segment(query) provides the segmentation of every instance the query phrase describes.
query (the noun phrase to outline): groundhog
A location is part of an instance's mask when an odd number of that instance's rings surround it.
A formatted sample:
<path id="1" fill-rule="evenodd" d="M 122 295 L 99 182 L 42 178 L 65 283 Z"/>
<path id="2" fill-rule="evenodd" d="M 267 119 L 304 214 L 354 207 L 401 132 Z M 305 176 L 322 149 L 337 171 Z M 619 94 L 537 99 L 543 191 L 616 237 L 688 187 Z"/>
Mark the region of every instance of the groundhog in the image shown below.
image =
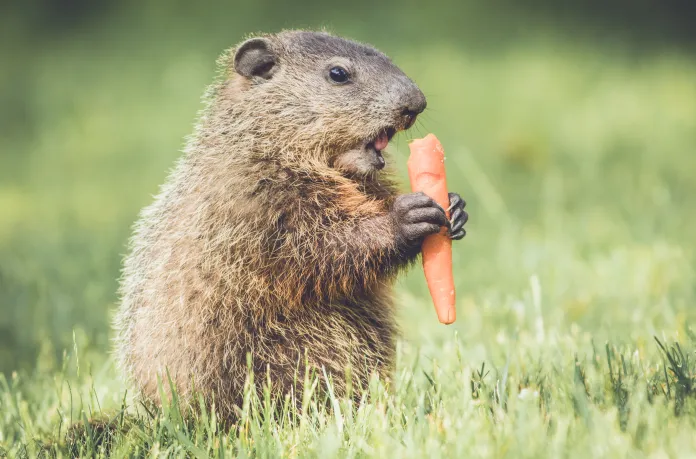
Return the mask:
<path id="1" fill-rule="evenodd" d="M 395 133 L 409 128 L 427 105 L 423 93 L 388 57 L 371 47 L 322 32 L 289 31 L 250 38 L 219 59 L 220 76 L 207 92 L 207 103 L 186 149 L 153 203 L 143 210 L 132 237 L 130 254 L 126 257 L 120 286 L 121 304 L 116 320 L 118 359 L 144 398 L 159 403 L 158 379 L 167 387 L 169 377 L 184 402 L 194 393 L 202 394 L 222 418 L 231 419 L 240 405 L 250 365 L 258 381 L 270 381 L 273 395 L 298 395 L 298 385 L 309 367 L 330 376 L 336 394 L 345 395 L 348 379 L 352 388 L 364 388 L 373 372 L 387 379 L 393 366 L 397 328 L 390 290 L 397 273 L 417 258 L 423 238 L 447 227 L 453 240 L 462 238 L 468 216 L 460 195 L 450 194 L 451 220 L 439 205 L 422 193 L 400 194 L 385 168 L 384 150 Z"/>

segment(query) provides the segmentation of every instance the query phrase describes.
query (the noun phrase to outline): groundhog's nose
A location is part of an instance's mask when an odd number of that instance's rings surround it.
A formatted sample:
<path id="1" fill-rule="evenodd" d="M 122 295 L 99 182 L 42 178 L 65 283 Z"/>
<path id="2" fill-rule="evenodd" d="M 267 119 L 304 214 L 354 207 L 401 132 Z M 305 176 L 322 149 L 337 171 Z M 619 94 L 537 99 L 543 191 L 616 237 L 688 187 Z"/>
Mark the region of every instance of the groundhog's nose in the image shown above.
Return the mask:
<path id="1" fill-rule="evenodd" d="M 422 92 L 415 86 L 405 95 L 403 102 L 404 104 L 401 111 L 401 114 L 404 119 L 405 129 L 407 129 L 411 127 L 415 121 L 418 114 L 422 113 L 425 109 L 427 105 L 426 99 Z"/>

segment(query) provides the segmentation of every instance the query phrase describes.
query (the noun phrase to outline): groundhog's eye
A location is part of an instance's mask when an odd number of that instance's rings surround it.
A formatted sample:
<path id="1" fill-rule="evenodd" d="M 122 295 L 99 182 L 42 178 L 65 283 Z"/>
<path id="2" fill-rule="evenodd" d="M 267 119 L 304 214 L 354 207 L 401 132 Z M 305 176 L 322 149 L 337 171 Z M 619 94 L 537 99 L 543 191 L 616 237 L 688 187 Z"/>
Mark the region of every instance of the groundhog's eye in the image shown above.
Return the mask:
<path id="1" fill-rule="evenodd" d="M 329 71 L 329 76 L 331 80 L 337 83 L 346 83 L 349 79 L 349 75 L 347 70 L 342 67 L 338 66 L 333 66 Z"/>

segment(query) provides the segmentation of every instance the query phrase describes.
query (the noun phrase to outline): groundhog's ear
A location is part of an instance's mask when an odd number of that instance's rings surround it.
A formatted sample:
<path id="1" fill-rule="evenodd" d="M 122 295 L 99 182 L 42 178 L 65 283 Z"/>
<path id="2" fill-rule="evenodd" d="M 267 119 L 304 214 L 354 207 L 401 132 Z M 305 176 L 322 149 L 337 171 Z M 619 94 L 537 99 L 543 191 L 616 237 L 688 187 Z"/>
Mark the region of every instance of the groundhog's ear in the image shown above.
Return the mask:
<path id="1" fill-rule="evenodd" d="M 234 67 L 236 72 L 245 77 L 250 78 L 255 76 L 270 80 L 277 66 L 277 59 L 271 49 L 270 43 L 267 39 L 261 38 L 252 38 L 241 44 L 236 51 L 234 58 Z"/>

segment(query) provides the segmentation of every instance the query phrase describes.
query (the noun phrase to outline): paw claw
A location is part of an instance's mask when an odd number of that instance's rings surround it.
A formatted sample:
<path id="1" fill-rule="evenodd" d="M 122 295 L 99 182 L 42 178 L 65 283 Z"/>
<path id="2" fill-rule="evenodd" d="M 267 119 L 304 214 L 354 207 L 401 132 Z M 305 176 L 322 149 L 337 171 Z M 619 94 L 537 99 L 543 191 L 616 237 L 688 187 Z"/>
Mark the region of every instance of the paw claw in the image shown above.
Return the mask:
<path id="1" fill-rule="evenodd" d="M 455 240 L 459 240 L 463 238 L 466 234 L 466 231 L 463 229 L 458 230 L 460 231 L 455 232 L 452 234 L 450 234 L 450 239 Z"/>
<path id="2" fill-rule="evenodd" d="M 451 239 L 457 240 L 463 238 L 467 232 L 463 228 L 468 220 L 468 214 L 464 209 L 467 203 L 456 193 L 449 193 L 450 203 L 448 210 L 450 213 L 450 229 L 449 234 Z"/>

